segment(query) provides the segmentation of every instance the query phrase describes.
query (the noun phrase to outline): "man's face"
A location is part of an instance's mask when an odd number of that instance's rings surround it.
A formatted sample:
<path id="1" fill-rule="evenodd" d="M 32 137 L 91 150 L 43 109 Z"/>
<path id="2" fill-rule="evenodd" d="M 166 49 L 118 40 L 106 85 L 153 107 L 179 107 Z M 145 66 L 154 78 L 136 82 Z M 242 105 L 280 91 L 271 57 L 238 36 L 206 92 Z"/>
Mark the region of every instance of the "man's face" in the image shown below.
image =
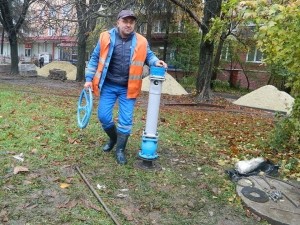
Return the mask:
<path id="1" fill-rule="evenodd" d="M 129 36 L 134 30 L 136 22 L 134 18 L 132 17 L 127 17 L 123 18 L 120 18 L 117 22 L 117 27 L 119 28 L 120 36 L 124 38 Z"/>

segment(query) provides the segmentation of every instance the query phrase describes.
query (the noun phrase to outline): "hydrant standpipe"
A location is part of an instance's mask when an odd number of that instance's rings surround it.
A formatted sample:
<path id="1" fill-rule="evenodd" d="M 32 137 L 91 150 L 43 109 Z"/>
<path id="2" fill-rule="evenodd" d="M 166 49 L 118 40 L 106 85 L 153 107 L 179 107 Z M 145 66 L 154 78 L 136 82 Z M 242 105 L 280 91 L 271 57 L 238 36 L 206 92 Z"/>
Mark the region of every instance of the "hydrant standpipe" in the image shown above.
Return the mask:
<path id="1" fill-rule="evenodd" d="M 152 66 L 150 70 L 149 80 L 150 78 L 149 96 L 146 123 L 145 129 L 142 136 L 141 148 L 139 154 L 139 156 L 143 161 L 144 166 L 148 167 L 152 167 L 152 161 L 158 158 L 157 152 L 158 142 L 158 134 L 157 129 L 159 110 L 161 93 L 162 89 L 162 83 L 165 79 L 165 73 L 166 69 L 163 67 L 156 67 Z"/>

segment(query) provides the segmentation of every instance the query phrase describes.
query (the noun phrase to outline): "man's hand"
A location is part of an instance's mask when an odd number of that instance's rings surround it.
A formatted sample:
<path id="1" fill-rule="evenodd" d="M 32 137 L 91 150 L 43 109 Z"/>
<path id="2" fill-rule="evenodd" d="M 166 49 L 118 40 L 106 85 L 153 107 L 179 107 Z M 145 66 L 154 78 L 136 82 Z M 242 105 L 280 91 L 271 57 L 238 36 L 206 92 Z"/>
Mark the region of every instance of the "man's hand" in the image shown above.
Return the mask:
<path id="1" fill-rule="evenodd" d="M 155 64 L 155 66 L 167 68 L 167 64 L 163 61 L 162 60 L 158 60 Z"/>
<path id="2" fill-rule="evenodd" d="M 84 87 L 86 89 L 88 89 L 90 87 L 92 90 L 92 82 L 85 82 Z"/>

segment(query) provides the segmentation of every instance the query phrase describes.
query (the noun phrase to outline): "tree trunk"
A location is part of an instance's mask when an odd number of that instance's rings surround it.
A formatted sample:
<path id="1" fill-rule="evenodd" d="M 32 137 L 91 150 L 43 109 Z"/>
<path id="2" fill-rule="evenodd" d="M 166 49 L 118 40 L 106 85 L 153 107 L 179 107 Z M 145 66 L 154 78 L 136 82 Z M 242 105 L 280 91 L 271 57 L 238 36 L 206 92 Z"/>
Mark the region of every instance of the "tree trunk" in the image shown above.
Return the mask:
<path id="1" fill-rule="evenodd" d="M 86 39 L 85 35 L 81 34 L 79 34 L 78 37 L 78 53 L 77 68 L 76 81 L 80 82 L 85 80 L 85 62 L 86 48 L 87 44 L 85 39 Z"/>
<path id="2" fill-rule="evenodd" d="M 172 14 L 172 8 L 170 2 L 167 1 L 166 3 L 167 8 L 166 11 L 167 9 L 166 22 L 166 31 L 164 39 L 164 47 L 163 56 L 162 60 L 165 61 L 167 61 L 167 52 L 169 40 L 170 21 L 172 17 L 171 18 Z"/>
<path id="3" fill-rule="evenodd" d="M 221 35 L 218 45 L 214 59 L 213 68 L 212 76 L 211 80 L 216 80 L 217 76 L 218 69 L 220 62 L 220 60 L 222 49 L 223 48 L 226 37 L 226 35 L 224 31 Z"/>
<path id="4" fill-rule="evenodd" d="M 10 32 L 8 37 L 9 39 L 11 51 L 11 74 L 17 75 L 18 73 L 19 75 L 19 70 L 18 65 L 19 61 L 18 54 L 18 49 L 17 34 L 14 32 Z"/>
<path id="5" fill-rule="evenodd" d="M 5 31 L 6 30 L 2 29 L 1 42 L 1 55 L 3 55 L 4 39 L 4 37 Z"/>
<path id="6" fill-rule="evenodd" d="M 88 10 L 86 2 L 86 0 L 77 0 L 75 5 L 76 7 L 78 23 L 78 32 L 77 39 L 78 37 L 77 56 L 77 66 L 76 81 L 80 82 L 85 80 L 85 64 L 86 44 L 87 46 L 86 41 L 88 37 L 89 31 L 89 25 L 91 25 L 92 21 L 87 20 L 86 15 L 88 14 Z"/>
<path id="7" fill-rule="evenodd" d="M 87 41 L 89 35 L 95 28 L 97 20 L 97 17 L 93 16 L 100 8 L 101 6 L 101 1 L 97 0 L 76 0 L 75 3 L 76 10 L 77 14 L 78 24 L 78 34 L 77 36 L 78 40 L 77 55 L 78 53 L 77 68 L 76 81 L 80 82 L 85 80 L 86 55 Z"/>
<path id="8" fill-rule="evenodd" d="M 200 58 L 199 69 L 199 73 L 197 79 L 197 85 L 196 83 L 197 89 L 197 94 L 198 92 L 197 100 L 200 101 L 205 101 L 210 100 L 212 96 L 212 92 L 210 86 L 211 80 L 212 66 L 213 52 L 214 46 L 212 42 L 203 40 L 204 36 L 203 34 L 203 36 L 200 47 L 200 55 L 199 60 Z"/>
<path id="9" fill-rule="evenodd" d="M 199 70 L 197 79 L 196 88 L 198 94 L 197 99 L 199 101 L 203 101 L 210 100 L 212 96 L 212 92 L 210 86 L 212 74 L 212 66 L 214 46 L 213 41 L 206 40 L 206 36 L 209 32 L 211 20 L 212 18 L 220 16 L 222 0 L 205 0 L 204 14 L 201 26 L 202 34 L 202 40 L 200 46 L 200 56 Z"/>
<path id="10" fill-rule="evenodd" d="M 147 16 L 146 14 L 147 22 L 146 39 L 147 39 L 150 46 L 151 48 L 152 44 L 152 37 L 151 39 L 152 34 L 152 30 L 153 16 L 153 4 L 151 0 L 147 0 L 145 3 L 147 6 L 148 4 L 147 11 Z"/>

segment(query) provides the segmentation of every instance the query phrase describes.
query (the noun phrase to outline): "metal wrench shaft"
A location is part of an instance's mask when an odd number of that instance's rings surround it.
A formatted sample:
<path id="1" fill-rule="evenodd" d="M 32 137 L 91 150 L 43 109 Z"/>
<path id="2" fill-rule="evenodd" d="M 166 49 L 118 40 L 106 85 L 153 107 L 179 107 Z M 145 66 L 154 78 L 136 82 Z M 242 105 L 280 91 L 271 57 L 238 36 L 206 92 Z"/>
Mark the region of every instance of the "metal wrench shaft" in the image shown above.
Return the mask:
<path id="1" fill-rule="evenodd" d="M 297 209 L 299 206 L 299 204 L 298 204 L 294 201 L 288 196 L 284 193 L 281 194 L 284 195 L 287 200 L 289 200 Z"/>
<path id="2" fill-rule="evenodd" d="M 260 177 L 269 185 L 270 189 L 276 189 L 276 187 L 270 184 L 265 175 L 261 175 Z"/>

